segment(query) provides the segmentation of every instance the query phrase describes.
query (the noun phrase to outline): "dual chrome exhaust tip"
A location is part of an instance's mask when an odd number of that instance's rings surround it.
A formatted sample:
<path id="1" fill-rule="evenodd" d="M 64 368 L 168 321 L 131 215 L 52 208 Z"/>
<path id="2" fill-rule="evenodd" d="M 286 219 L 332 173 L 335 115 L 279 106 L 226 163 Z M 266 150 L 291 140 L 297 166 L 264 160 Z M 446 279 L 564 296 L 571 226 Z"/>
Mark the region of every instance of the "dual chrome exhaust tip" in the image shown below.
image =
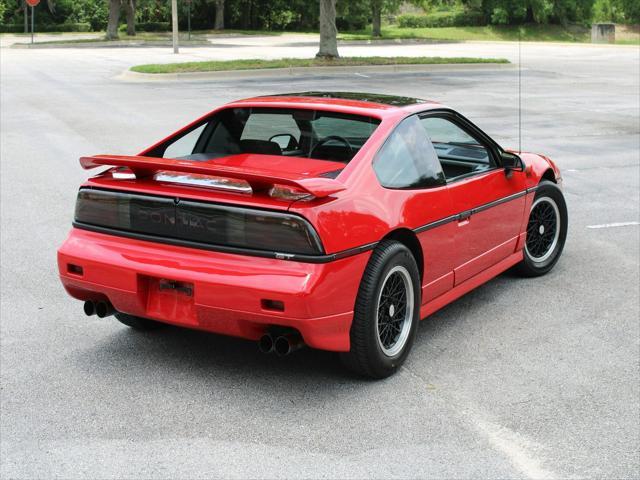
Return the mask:
<path id="1" fill-rule="evenodd" d="M 278 356 L 283 357 L 305 346 L 305 344 L 300 334 L 296 332 L 287 333 L 276 336 L 269 332 L 267 332 L 259 339 L 258 344 L 259 349 L 261 352 L 266 354 L 274 352 Z"/>
<path id="2" fill-rule="evenodd" d="M 272 352 L 281 357 L 287 356 L 293 352 L 302 348 L 306 345 L 299 332 L 290 332 L 277 335 L 267 332 L 258 340 L 258 347 L 261 352 L 267 354 Z M 100 318 L 105 318 L 117 312 L 111 303 L 107 301 L 85 301 L 83 307 L 84 313 L 88 316 L 96 315 Z"/>
<path id="3" fill-rule="evenodd" d="M 92 301 L 85 301 L 83 307 L 84 313 L 88 316 L 96 315 L 100 318 L 105 318 L 117 312 L 110 302 L 100 301 L 96 302 Z"/>

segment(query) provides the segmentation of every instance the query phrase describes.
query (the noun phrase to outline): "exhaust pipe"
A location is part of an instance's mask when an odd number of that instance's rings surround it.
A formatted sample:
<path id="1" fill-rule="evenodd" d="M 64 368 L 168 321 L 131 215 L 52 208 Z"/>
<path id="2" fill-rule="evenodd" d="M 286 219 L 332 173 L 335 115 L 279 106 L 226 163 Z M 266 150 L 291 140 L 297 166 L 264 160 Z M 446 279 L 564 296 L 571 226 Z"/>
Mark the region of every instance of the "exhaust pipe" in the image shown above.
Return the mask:
<path id="1" fill-rule="evenodd" d="M 104 318 L 114 314 L 115 310 L 113 306 L 108 302 L 101 301 L 95 303 L 95 311 L 96 315 L 100 318 Z"/>
<path id="2" fill-rule="evenodd" d="M 293 352 L 305 346 L 304 342 L 300 334 L 296 333 L 291 333 L 283 335 L 276 338 L 273 347 L 277 355 L 282 357 L 288 355 Z"/>
<path id="3" fill-rule="evenodd" d="M 85 301 L 84 304 L 83 308 L 84 312 L 87 316 L 91 316 L 95 314 L 96 312 L 96 307 L 94 302 L 92 301 Z"/>
<path id="4" fill-rule="evenodd" d="M 260 352 L 267 354 L 272 352 L 274 348 L 274 340 L 273 336 L 269 333 L 265 333 L 259 340 L 258 345 Z"/>

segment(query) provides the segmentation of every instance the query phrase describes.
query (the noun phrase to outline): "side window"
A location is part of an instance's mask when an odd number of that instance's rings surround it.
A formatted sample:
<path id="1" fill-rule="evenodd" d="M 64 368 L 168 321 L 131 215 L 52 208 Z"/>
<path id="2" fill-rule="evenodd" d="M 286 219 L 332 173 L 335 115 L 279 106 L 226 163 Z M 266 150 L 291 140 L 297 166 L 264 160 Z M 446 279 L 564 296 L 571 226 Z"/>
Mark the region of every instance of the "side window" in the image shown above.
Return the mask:
<path id="1" fill-rule="evenodd" d="M 202 133 L 206 125 L 205 123 L 190 132 L 177 139 L 172 143 L 167 146 L 163 154 L 163 158 L 181 158 L 193 154 L 196 144 Z"/>
<path id="2" fill-rule="evenodd" d="M 488 149 L 479 141 L 453 122 L 445 118 L 429 116 L 421 119 L 420 121 L 424 129 L 431 140 L 441 164 L 447 181 L 483 172 L 492 168 L 491 157 Z"/>
<path id="3" fill-rule="evenodd" d="M 425 133 L 418 117 L 414 115 L 402 121 L 391 134 L 374 159 L 373 166 L 377 177 L 383 187 L 392 188 L 423 188 L 443 185 L 446 181 L 436 153 L 434 147 Z"/>

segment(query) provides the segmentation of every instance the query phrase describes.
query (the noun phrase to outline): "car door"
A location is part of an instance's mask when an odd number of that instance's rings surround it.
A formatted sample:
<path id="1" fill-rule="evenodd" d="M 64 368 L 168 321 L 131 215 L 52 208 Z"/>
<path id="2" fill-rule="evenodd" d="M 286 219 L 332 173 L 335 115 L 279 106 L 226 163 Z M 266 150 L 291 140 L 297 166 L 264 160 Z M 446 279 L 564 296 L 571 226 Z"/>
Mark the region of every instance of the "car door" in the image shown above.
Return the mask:
<path id="1" fill-rule="evenodd" d="M 422 304 L 427 303 L 453 288 L 453 256 L 456 226 L 450 221 L 453 209 L 448 188 L 436 153 L 417 115 L 413 115 L 404 119 L 389 136 L 382 148 L 377 153 L 373 163 L 374 170 L 379 182 L 386 190 L 378 200 L 387 204 L 389 209 L 401 208 L 397 214 L 405 228 L 410 228 L 416 234 L 422 250 Z"/>
<path id="2" fill-rule="evenodd" d="M 454 284 L 458 285 L 511 255 L 515 252 L 525 208 L 525 188 L 523 175 L 505 171 L 501 166 L 498 149 L 492 141 L 468 121 L 453 113 L 441 112 L 422 116 L 421 121 L 434 146 L 443 169 L 455 212 L 458 216 L 456 221 L 454 265 Z"/>

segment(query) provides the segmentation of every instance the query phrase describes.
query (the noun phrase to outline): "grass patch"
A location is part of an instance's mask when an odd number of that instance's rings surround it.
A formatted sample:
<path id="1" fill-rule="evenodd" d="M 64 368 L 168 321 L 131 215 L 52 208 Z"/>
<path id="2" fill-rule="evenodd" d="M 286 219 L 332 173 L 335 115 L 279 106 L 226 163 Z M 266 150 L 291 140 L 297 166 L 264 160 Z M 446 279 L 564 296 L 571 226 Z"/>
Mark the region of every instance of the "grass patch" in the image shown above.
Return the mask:
<path id="1" fill-rule="evenodd" d="M 276 60 L 262 60 L 256 59 L 221 61 L 211 61 L 139 65 L 130 68 L 135 72 L 151 74 L 226 71 L 256 69 L 266 69 L 300 67 L 356 66 L 379 65 L 437 64 L 509 63 L 507 59 L 495 58 L 443 57 L 342 57 L 334 60 L 320 59 L 306 59 L 288 58 Z"/>
<path id="2" fill-rule="evenodd" d="M 574 26 L 567 29 L 557 25 L 524 25 L 521 29 L 516 26 L 479 26 L 457 27 L 425 28 L 402 28 L 394 25 L 390 25 L 382 28 L 382 39 L 417 39 L 463 41 L 517 41 L 519 37 L 519 30 L 521 30 L 522 40 L 527 41 L 576 42 L 590 42 L 590 33 L 588 29 Z M 361 31 L 340 33 L 339 40 L 373 40 L 370 29 Z"/>
<path id="3" fill-rule="evenodd" d="M 640 39 L 616 39 L 615 44 L 624 45 L 636 45 L 640 46 Z"/>

